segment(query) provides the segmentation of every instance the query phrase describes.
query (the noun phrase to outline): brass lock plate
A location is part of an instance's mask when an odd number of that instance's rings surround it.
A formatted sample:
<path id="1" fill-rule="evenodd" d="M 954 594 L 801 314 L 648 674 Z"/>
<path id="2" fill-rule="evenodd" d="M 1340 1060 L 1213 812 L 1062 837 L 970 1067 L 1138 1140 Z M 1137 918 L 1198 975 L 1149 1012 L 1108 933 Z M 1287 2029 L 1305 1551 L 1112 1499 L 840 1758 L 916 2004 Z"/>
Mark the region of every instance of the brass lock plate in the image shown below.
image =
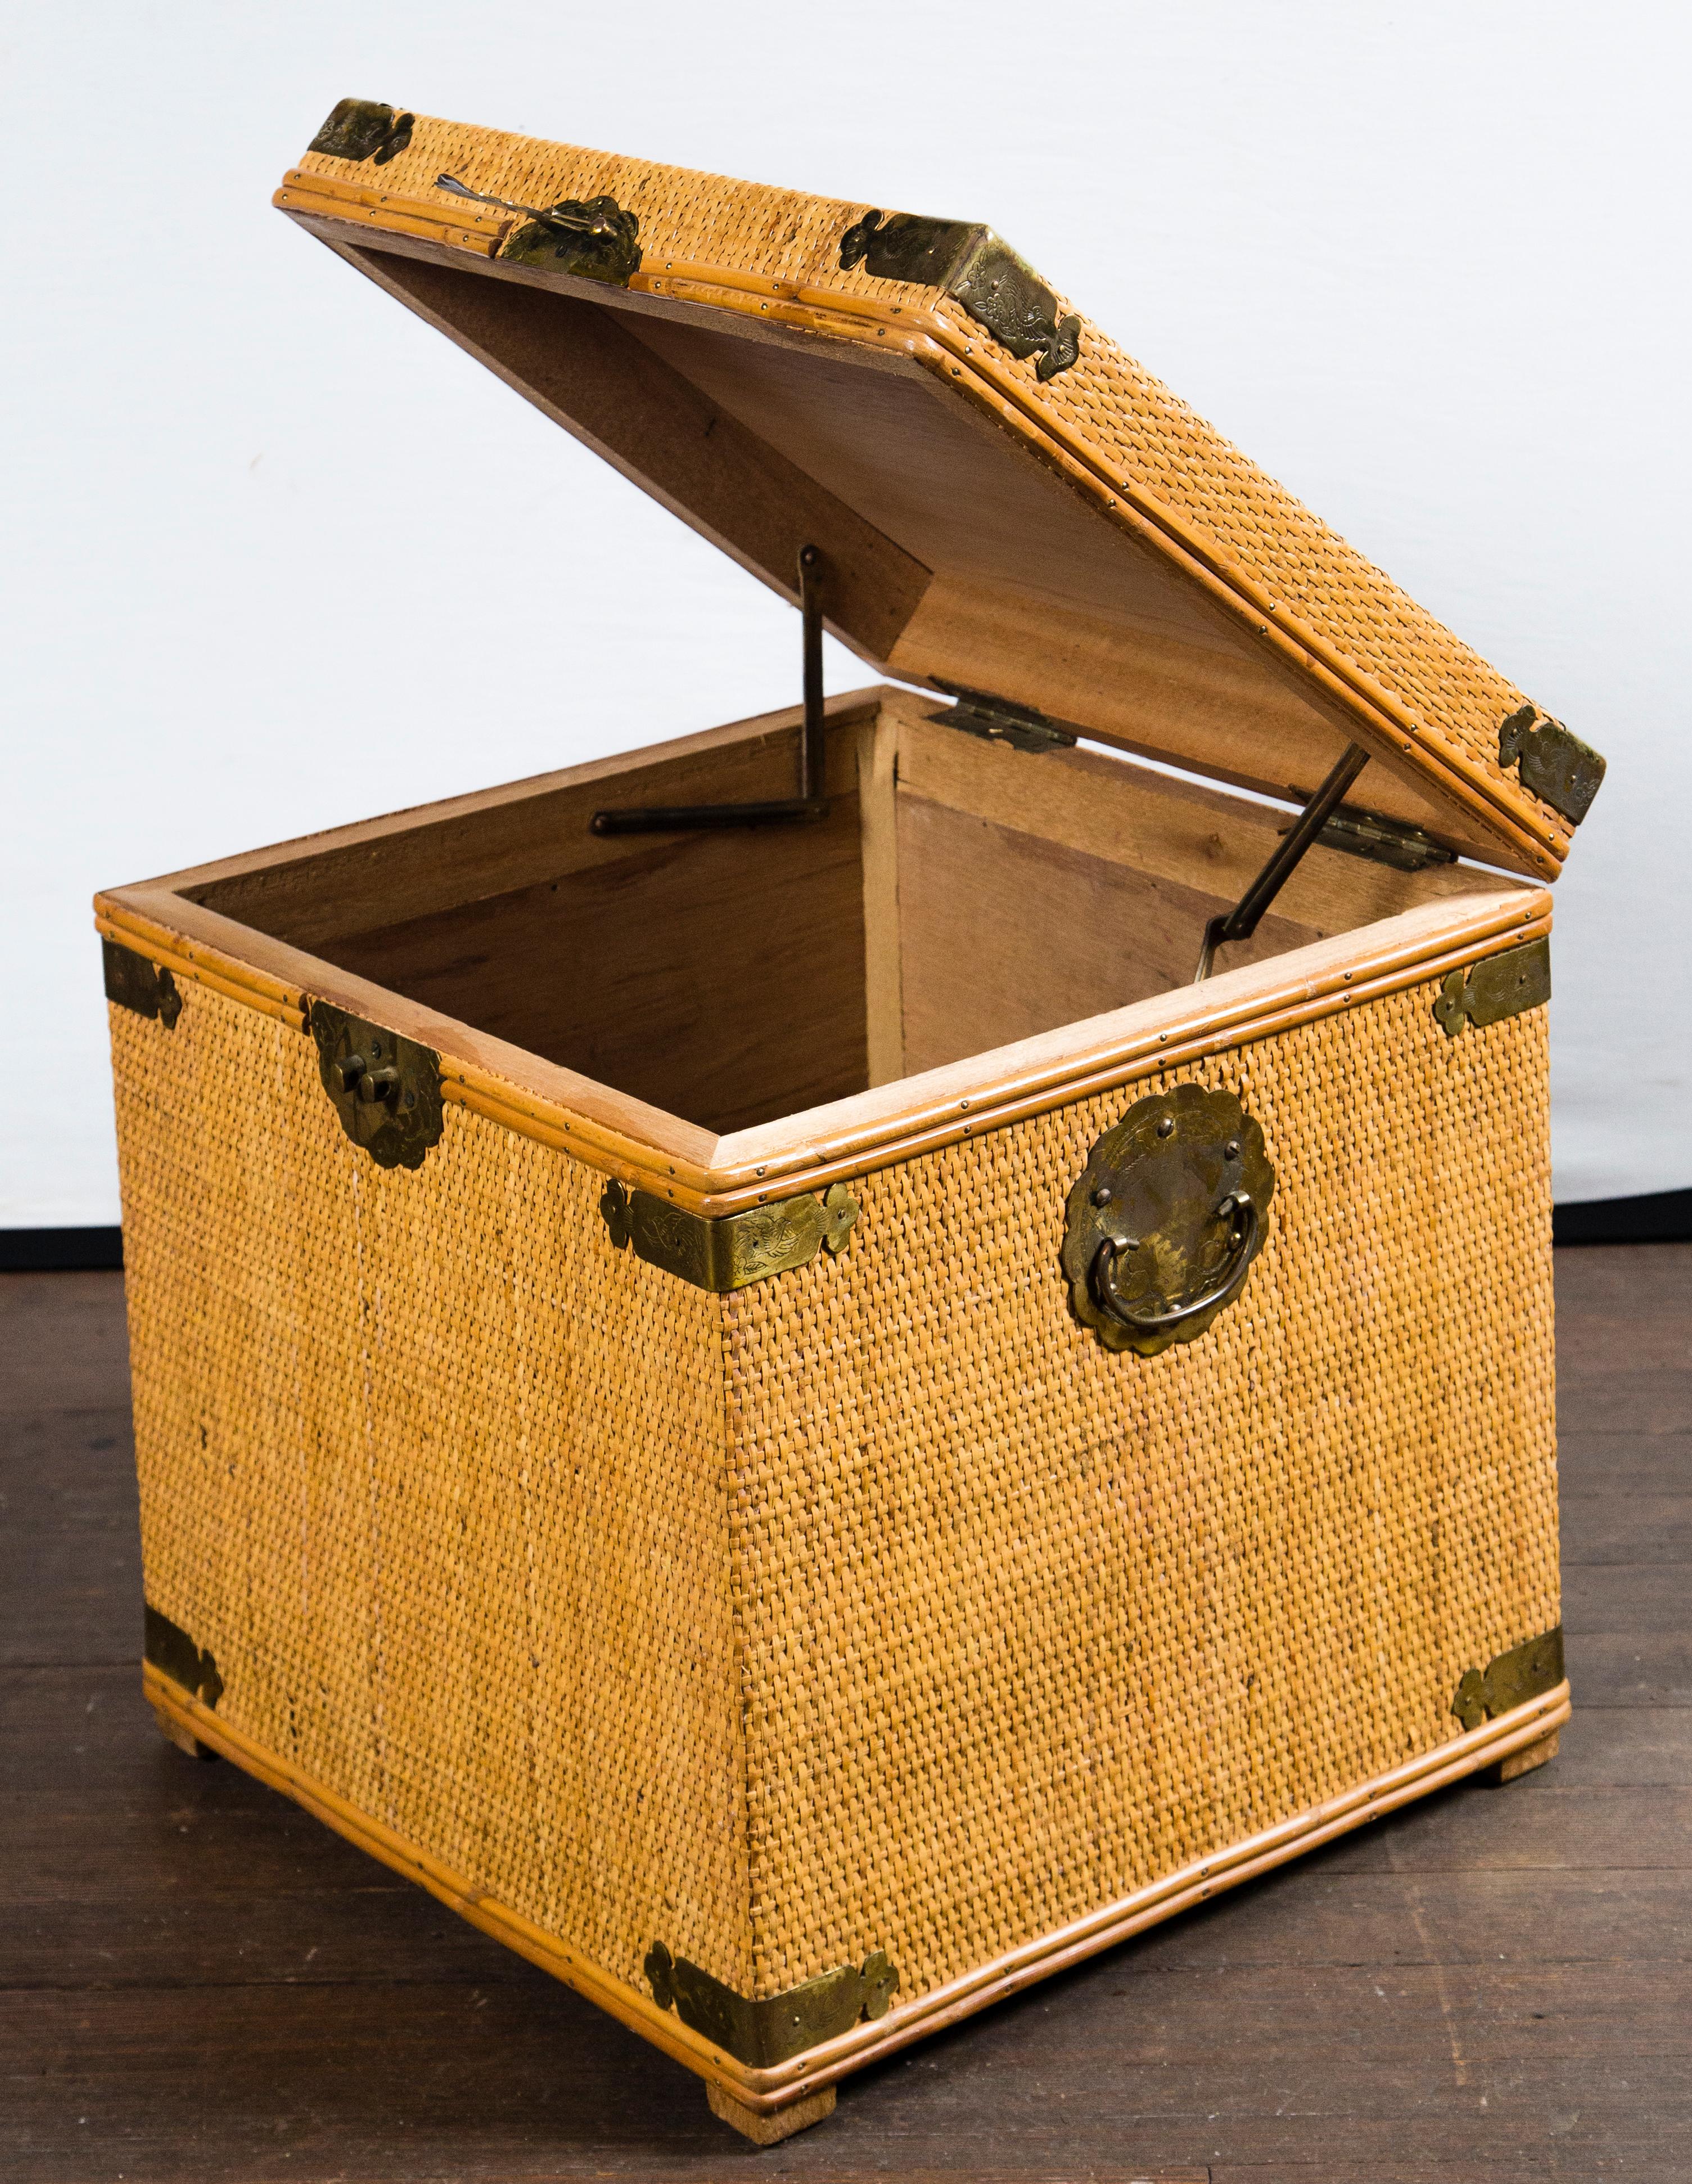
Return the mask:
<path id="1" fill-rule="evenodd" d="M 318 1050 L 320 1078 L 348 1137 L 381 1167 L 416 1169 L 442 1134 L 443 1112 L 439 1079 L 439 1056 L 435 1051 L 321 1000 L 312 1001 L 309 1024 Z"/>
<path id="2" fill-rule="evenodd" d="M 1188 1084 L 1140 1100 L 1091 1149 L 1086 1168 L 1068 1196 L 1061 1260 L 1076 1316 L 1111 1351 L 1131 1350 L 1146 1358 L 1205 1334 L 1221 1311 L 1238 1296 L 1267 1233 L 1267 1208 L 1276 1184 L 1260 1127 L 1232 1093 Z"/>

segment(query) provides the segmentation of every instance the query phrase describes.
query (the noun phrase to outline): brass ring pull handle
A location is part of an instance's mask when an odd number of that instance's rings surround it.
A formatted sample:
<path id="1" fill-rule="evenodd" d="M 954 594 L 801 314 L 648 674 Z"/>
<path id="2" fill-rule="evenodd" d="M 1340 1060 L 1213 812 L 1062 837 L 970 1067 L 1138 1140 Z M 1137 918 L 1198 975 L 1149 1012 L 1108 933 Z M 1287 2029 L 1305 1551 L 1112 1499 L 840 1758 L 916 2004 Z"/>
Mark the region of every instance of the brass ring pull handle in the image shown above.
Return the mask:
<path id="1" fill-rule="evenodd" d="M 1243 1286 L 1257 1244 L 1260 1216 L 1250 1193 L 1238 1190 L 1227 1195 L 1216 1210 L 1216 1218 L 1237 1212 L 1243 1217 L 1231 1237 L 1227 1260 L 1213 1285 L 1195 1298 L 1160 1313 L 1135 1310 L 1123 1299 L 1116 1282 L 1116 1264 L 1121 1255 L 1138 1246 L 1137 1240 L 1122 1240 L 1109 1236 L 1101 1240 L 1091 1268 L 1090 1286 L 1099 1307 L 1133 1334 L 1149 1337 L 1168 1334 L 1230 1302 Z"/>
<path id="2" fill-rule="evenodd" d="M 1276 1180 L 1260 1126 L 1232 1091 L 1185 1081 L 1139 1099 L 1092 1147 L 1084 1169 L 1067 1194 L 1060 1257 L 1073 1316 L 1109 1351 L 1152 1358 L 1172 1346 L 1199 1340 L 1244 1290 L 1251 1267 L 1266 1248 Z"/>

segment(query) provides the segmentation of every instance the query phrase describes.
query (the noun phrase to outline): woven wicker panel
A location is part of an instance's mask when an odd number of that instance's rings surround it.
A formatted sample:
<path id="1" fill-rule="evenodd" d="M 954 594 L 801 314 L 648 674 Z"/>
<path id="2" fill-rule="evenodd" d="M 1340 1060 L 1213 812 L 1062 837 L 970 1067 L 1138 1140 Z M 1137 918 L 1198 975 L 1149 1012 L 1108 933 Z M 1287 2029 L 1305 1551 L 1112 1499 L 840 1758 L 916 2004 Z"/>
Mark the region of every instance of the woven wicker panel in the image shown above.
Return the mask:
<path id="1" fill-rule="evenodd" d="M 1089 322 L 1083 325 L 1080 361 L 1043 386 L 1032 359 L 1017 362 L 1001 351 L 999 363 L 1022 382 L 1030 404 L 1078 433 L 1139 486 L 1211 538 L 1222 552 L 1428 724 L 1439 727 L 1514 798 L 1527 794 L 1498 764 L 1498 727 L 1522 700 L 1519 691 Z M 536 205 L 604 192 L 638 216 L 645 270 L 661 272 L 668 263 L 703 264 L 778 282 L 910 303 L 914 287 L 839 269 L 838 239 L 866 207 L 420 116 L 409 148 L 384 167 L 307 153 L 300 169 L 460 209 L 463 203 L 433 187 L 443 170 L 481 191 Z"/>
<path id="2" fill-rule="evenodd" d="M 1058 1262 L 1066 1195 L 1097 1136 L 1157 1082 L 1059 1111 L 866 1178 L 849 1251 L 728 1300 L 729 1426 L 736 1476 L 735 1601 L 745 1664 L 756 1992 L 765 1993 L 885 1947 L 910 1997 L 1457 1735 L 1449 1708 L 1462 1671 L 1558 1622 L 1545 1011 L 1449 1040 L 1433 1022 L 1427 984 L 1179 1073 L 1235 1089 L 1261 1124 L 1278 1178 L 1268 1241 L 1243 1295 L 1204 1339 L 1149 1361 L 1108 1352 L 1070 1317 Z"/>
<path id="3" fill-rule="evenodd" d="M 749 1975 L 743 1773 L 726 1585 L 720 1305 L 606 1245 L 593 1173 L 458 1108 L 419 1173 L 382 1172 L 345 1139 L 320 1084 L 309 1039 L 195 985 L 174 1031 L 112 1008 L 147 1596 L 214 1652 L 227 1685 L 219 1712 L 237 1726 L 632 1985 L 654 1933 L 743 1990 Z"/>

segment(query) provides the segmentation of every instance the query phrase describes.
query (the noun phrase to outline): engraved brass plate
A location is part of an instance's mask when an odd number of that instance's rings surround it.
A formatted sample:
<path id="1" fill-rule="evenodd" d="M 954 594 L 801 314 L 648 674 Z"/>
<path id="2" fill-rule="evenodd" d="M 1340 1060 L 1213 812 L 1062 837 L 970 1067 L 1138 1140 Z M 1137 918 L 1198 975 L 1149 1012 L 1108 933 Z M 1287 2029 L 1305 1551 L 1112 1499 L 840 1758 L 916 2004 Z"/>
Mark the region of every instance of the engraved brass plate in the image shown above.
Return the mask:
<path id="1" fill-rule="evenodd" d="M 428 1150 L 441 1138 L 443 1119 L 437 1053 L 321 1000 L 314 1000 L 309 1011 L 309 1028 L 318 1049 L 320 1078 L 348 1137 L 384 1167 L 419 1168 Z"/>
<path id="2" fill-rule="evenodd" d="M 1575 827 L 1584 819 L 1604 778 L 1607 765 L 1602 755 L 1574 735 L 1561 722 L 1539 714 L 1537 707 L 1527 703 L 1501 724 L 1499 738 L 1500 764 L 1517 766 L 1521 783 Z"/>
<path id="3" fill-rule="evenodd" d="M 1113 1351 L 1132 1350 L 1146 1358 L 1205 1334 L 1224 1307 L 1238 1295 L 1266 1234 L 1266 1212 L 1276 1183 L 1260 1128 L 1232 1093 L 1187 1084 L 1140 1100 L 1092 1149 L 1086 1168 L 1069 1195 L 1061 1258 L 1076 1317 Z"/>
<path id="4" fill-rule="evenodd" d="M 103 937 L 103 967 L 105 997 L 144 1017 L 159 1021 L 167 1029 L 174 1028 L 182 1009 L 181 996 L 170 969 L 155 966 L 144 956 Z"/>
<path id="5" fill-rule="evenodd" d="M 143 1608 L 143 1659 L 189 1693 L 214 1709 L 225 1687 L 210 1650 L 198 1647 L 192 1637 L 176 1624 L 149 1604 Z"/>
<path id="6" fill-rule="evenodd" d="M 1456 1037 L 1470 1022 L 1482 1028 L 1546 1003 L 1551 994 L 1550 937 L 1544 936 L 1446 974 L 1432 1011 L 1449 1037 Z"/>
<path id="7" fill-rule="evenodd" d="M 674 1958 L 660 1941 L 648 1951 L 643 1967 L 655 2000 L 664 2010 L 673 2007 L 682 2021 L 749 2066 L 770 2069 L 843 2033 L 863 2019 L 877 2020 L 886 2014 L 899 1977 L 883 1951 L 873 1952 L 860 1967 L 845 1966 L 818 1975 L 776 1996 L 749 2001 L 685 1959 Z"/>
<path id="8" fill-rule="evenodd" d="M 387 163 L 409 146 L 415 119 L 410 113 L 400 113 L 382 103 L 347 99 L 338 103 L 309 146 L 309 152 L 360 162 L 372 159 L 378 166 Z"/>
<path id="9" fill-rule="evenodd" d="M 1017 359 L 1038 358 L 1036 376 L 1044 382 L 1076 363 L 1080 352 L 1080 319 L 1072 314 L 1059 318 L 1056 296 L 1027 263 L 984 226 L 899 214 L 884 215 L 873 208 L 854 222 L 840 238 L 839 264 L 848 272 L 861 264 L 871 276 L 938 287 L 955 299 L 1006 349 Z"/>
<path id="10" fill-rule="evenodd" d="M 612 1179 L 601 1195 L 600 1209 L 614 1249 L 632 1246 L 637 1256 L 706 1290 L 724 1293 L 808 1263 L 821 1248 L 835 1255 L 843 1250 L 860 1208 L 843 1184 L 832 1184 L 821 1198 L 808 1193 L 713 1219 L 692 1212 L 639 1190 L 631 1192 Z"/>
<path id="11" fill-rule="evenodd" d="M 1478 1729 L 1486 1721 L 1555 1689 L 1565 1680 L 1563 1635 L 1561 1625 L 1494 1658 L 1484 1671 L 1471 1669 L 1465 1672 L 1457 1688 L 1451 1711 L 1466 1731 Z"/>

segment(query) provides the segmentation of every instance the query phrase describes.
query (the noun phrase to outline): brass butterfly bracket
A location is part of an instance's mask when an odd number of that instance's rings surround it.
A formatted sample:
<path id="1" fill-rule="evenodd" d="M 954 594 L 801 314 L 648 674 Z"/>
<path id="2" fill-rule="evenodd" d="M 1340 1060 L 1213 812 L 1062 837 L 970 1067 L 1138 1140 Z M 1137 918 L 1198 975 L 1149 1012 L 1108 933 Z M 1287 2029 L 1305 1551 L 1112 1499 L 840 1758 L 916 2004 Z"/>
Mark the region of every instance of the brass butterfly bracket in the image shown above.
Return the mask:
<path id="1" fill-rule="evenodd" d="M 824 1973 L 773 1997 L 749 2000 L 685 1959 L 673 1957 L 662 1942 L 654 1942 L 642 1966 L 660 2008 L 674 2008 L 682 2022 L 749 2067 L 770 2069 L 847 2031 L 863 2019 L 878 2020 L 886 2014 L 900 1982 L 884 1951 L 875 1951 L 858 1967 L 846 1966 Z"/>
<path id="2" fill-rule="evenodd" d="M 1450 1710 L 1466 1731 L 1479 1729 L 1489 1718 L 1495 1718 L 1557 1687 L 1565 1677 L 1563 1634 L 1561 1624 L 1494 1658 L 1483 1671 L 1472 1668 L 1462 1674 Z"/>
<path id="3" fill-rule="evenodd" d="M 1482 1028 L 1546 1003 L 1551 994 L 1550 939 L 1547 935 L 1447 973 L 1432 1009 L 1448 1037 L 1455 1038 L 1469 1023 Z"/>

